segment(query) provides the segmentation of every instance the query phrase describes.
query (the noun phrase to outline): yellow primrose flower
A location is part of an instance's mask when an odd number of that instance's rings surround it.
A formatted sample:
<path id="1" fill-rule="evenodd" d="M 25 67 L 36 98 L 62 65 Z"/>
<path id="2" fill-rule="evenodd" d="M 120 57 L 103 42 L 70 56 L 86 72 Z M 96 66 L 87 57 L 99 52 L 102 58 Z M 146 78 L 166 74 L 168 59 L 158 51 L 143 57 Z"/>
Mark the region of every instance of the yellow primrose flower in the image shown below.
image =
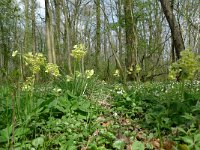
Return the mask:
<path id="1" fill-rule="evenodd" d="M 46 63 L 46 59 L 43 55 L 42 53 L 37 53 L 34 55 L 33 56 L 32 52 L 30 52 L 28 53 L 23 56 L 25 60 L 25 65 L 30 65 L 30 68 L 33 74 L 35 74 L 39 72 L 40 70 L 40 66 L 45 65 Z"/>
<path id="2" fill-rule="evenodd" d="M 86 78 L 91 78 L 94 74 L 94 70 L 93 69 L 91 70 L 86 70 L 85 72 Z"/>
<path id="3" fill-rule="evenodd" d="M 22 87 L 22 91 L 31 91 L 32 87 L 30 85 L 24 84 Z"/>
<path id="4" fill-rule="evenodd" d="M 78 71 L 75 71 L 75 77 L 80 77 L 81 75 L 82 74 Z"/>
<path id="5" fill-rule="evenodd" d="M 71 56 L 78 60 L 82 59 L 86 54 L 86 50 L 84 45 L 82 44 L 78 44 L 80 45 L 76 45 L 75 44 L 74 49 L 73 51 L 72 49 Z"/>
<path id="6" fill-rule="evenodd" d="M 34 75 L 30 77 L 27 77 L 25 82 L 24 82 L 22 87 L 22 91 L 31 91 L 33 89 L 35 77 Z"/>
<path id="7" fill-rule="evenodd" d="M 59 70 L 57 65 L 52 63 L 48 63 L 46 66 L 46 71 L 45 72 L 49 73 L 56 77 L 59 76 L 60 76 Z"/>
<path id="8" fill-rule="evenodd" d="M 57 93 L 61 93 L 62 91 L 62 89 L 58 88 L 54 88 L 53 91 Z"/>
<path id="9" fill-rule="evenodd" d="M 73 80 L 73 78 L 71 76 L 67 75 L 66 78 L 67 78 L 67 82 L 69 82 Z"/>
<path id="10" fill-rule="evenodd" d="M 113 75 L 117 77 L 121 76 L 120 75 L 120 73 L 118 69 L 116 69 L 114 74 Z"/>
<path id="11" fill-rule="evenodd" d="M 136 64 L 136 73 L 139 73 L 141 70 L 141 66 L 140 68 L 139 64 Z"/>
<path id="12" fill-rule="evenodd" d="M 17 49 L 16 51 L 13 51 L 12 56 L 13 57 L 15 57 L 18 53 Z"/>

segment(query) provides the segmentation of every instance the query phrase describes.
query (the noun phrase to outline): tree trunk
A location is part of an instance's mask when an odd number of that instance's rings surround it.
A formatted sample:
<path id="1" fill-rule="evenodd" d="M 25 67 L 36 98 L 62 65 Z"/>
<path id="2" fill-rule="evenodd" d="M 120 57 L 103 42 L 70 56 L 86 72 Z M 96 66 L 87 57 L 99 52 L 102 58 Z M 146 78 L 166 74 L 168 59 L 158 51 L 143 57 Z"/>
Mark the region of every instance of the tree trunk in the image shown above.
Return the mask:
<path id="1" fill-rule="evenodd" d="M 55 13 L 56 19 L 55 17 L 56 21 L 56 29 L 55 36 L 55 40 L 56 46 L 55 44 L 57 54 L 59 55 L 60 51 L 60 17 L 61 17 L 60 13 L 61 1 L 59 0 L 54 0 L 55 7 L 55 11 L 56 15 Z"/>
<path id="2" fill-rule="evenodd" d="M 35 30 L 36 26 L 35 15 L 35 0 L 31 0 L 32 7 L 31 8 L 32 23 L 32 52 L 35 53 L 36 51 L 36 37 Z"/>
<path id="3" fill-rule="evenodd" d="M 100 11 L 100 0 L 96 0 L 96 51 L 95 60 L 97 72 L 99 69 L 99 61 L 101 46 L 101 36 L 100 32 L 101 28 Z"/>
<path id="4" fill-rule="evenodd" d="M 45 14 L 46 30 L 46 40 L 47 44 L 48 62 L 51 63 L 56 63 L 55 51 L 54 47 L 54 43 L 53 32 L 52 26 L 51 15 L 52 17 L 51 12 L 49 6 L 49 0 L 45 0 Z"/>
<path id="5" fill-rule="evenodd" d="M 29 10 L 29 1 L 27 0 L 24 1 L 25 7 L 25 30 L 24 45 L 24 52 L 31 51 L 30 42 L 31 42 L 30 37 L 31 36 L 30 33 L 30 25 Z"/>
<path id="6" fill-rule="evenodd" d="M 184 42 L 182 36 L 181 29 L 176 19 L 174 14 L 173 13 L 172 5 L 170 5 L 174 2 L 172 0 L 171 2 L 168 0 L 160 0 L 161 5 L 164 12 L 166 18 L 168 22 L 169 26 L 171 30 L 171 34 L 172 36 L 175 49 L 177 59 L 180 59 L 181 55 L 180 57 L 180 52 L 185 49 Z"/>
<path id="7" fill-rule="evenodd" d="M 64 50 L 66 51 L 67 61 L 67 72 L 70 74 L 72 74 L 71 60 L 70 51 L 70 42 L 69 37 L 70 33 L 69 29 L 68 16 L 68 12 L 67 7 L 65 3 L 65 0 L 62 1 L 63 7 L 63 12 L 65 20 L 64 25 Z"/>
<path id="8" fill-rule="evenodd" d="M 129 76 L 129 79 L 134 79 L 134 73 L 136 62 L 136 50 L 134 46 L 135 42 L 135 32 L 133 16 L 132 10 L 133 8 L 132 0 L 124 0 L 124 5 L 125 21 L 125 25 L 126 41 L 126 65 L 127 69 L 132 72 Z"/>

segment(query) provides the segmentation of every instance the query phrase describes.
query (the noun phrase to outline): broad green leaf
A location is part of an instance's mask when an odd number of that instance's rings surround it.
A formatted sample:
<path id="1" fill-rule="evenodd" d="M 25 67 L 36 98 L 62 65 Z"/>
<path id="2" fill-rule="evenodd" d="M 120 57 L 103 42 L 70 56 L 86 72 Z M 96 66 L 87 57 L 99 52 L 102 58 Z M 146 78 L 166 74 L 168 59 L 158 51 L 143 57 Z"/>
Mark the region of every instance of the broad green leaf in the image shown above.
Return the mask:
<path id="1" fill-rule="evenodd" d="M 118 140 L 113 143 L 113 147 L 119 150 L 123 149 L 125 145 L 125 142 L 122 140 Z"/>
<path id="2" fill-rule="evenodd" d="M 9 140 L 12 132 L 12 126 L 10 126 L 0 131 L 0 143 L 3 142 L 5 142 Z"/>
<path id="3" fill-rule="evenodd" d="M 32 145 L 36 147 L 37 148 L 39 147 L 37 146 L 42 146 L 44 142 L 44 138 L 43 137 L 39 137 L 37 138 L 32 141 Z"/>
<path id="4" fill-rule="evenodd" d="M 17 128 L 15 131 L 15 136 L 20 136 L 25 135 L 31 130 L 29 128 L 25 128 L 21 127 L 22 128 Z"/>
<path id="5" fill-rule="evenodd" d="M 177 127 L 178 130 L 185 134 L 187 134 L 187 133 L 183 128 L 179 127 Z"/>
<path id="6" fill-rule="evenodd" d="M 138 141 L 134 141 L 134 143 L 132 145 L 132 150 L 144 150 L 145 148 L 144 144 L 142 142 Z"/>
<path id="7" fill-rule="evenodd" d="M 184 142 L 192 145 L 194 142 L 192 141 L 194 140 L 187 136 L 184 137 L 182 137 L 182 139 Z"/>
<path id="8" fill-rule="evenodd" d="M 194 140 L 200 144 L 200 134 L 196 134 L 195 136 L 194 134 Z"/>

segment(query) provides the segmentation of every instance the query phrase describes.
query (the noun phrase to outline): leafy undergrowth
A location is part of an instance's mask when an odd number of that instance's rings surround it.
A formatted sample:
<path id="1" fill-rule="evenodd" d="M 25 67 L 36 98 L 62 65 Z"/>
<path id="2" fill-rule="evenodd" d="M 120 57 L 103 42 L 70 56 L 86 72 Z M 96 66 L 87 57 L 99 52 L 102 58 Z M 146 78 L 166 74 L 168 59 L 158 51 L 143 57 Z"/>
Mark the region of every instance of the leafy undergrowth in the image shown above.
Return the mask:
<path id="1" fill-rule="evenodd" d="M 169 150 L 173 149 L 188 150 L 186 149 L 196 150 L 200 150 L 200 84 L 198 81 L 194 82 L 176 83 L 172 82 L 168 83 L 129 83 L 128 85 L 116 84 L 108 85 L 107 83 L 99 81 L 95 79 L 91 79 L 92 83 L 82 84 L 83 86 L 79 88 L 73 84 L 61 81 L 45 85 L 41 85 L 35 86 L 34 92 L 20 91 L 14 92 L 13 88 L 7 86 L 1 87 L 0 92 L 0 149 L 11 149 L 20 150 L 25 149 L 58 150 L 107 150 L 112 149 L 121 150 L 125 149 L 130 150 L 149 150 L 153 149 L 162 150 L 160 149 Z"/>

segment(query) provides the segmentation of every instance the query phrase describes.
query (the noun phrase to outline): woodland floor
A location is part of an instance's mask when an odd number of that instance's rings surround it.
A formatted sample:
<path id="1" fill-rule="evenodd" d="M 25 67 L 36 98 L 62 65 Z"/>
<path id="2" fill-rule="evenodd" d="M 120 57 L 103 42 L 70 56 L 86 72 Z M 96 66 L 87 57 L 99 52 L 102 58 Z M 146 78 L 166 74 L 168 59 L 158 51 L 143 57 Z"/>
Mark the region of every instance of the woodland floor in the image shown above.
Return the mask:
<path id="1" fill-rule="evenodd" d="M 175 149 L 185 150 L 189 149 L 194 150 L 200 150 L 200 83 L 197 81 L 193 82 L 177 83 L 173 82 L 163 83 L 158 82 L 154 83 L 130 83 L 126 85 L 115 83 L 110 84 L 95 79 L 95 82 L 88 84 L 83 87 L 79 86 L 75 88 L 62 82 L 53 83 L 46 85 L 36 86 L 33 93 L 20 91 L 14 92 L 11 87 L 7 86 L 1 87 L 0 98 L 0 150 L 9 149 L 29 149 L 33 150 L 36 149 L 47 150 L 51 149 L 68 150 L 73 150 L 77 149 L 86 150 L 107 150 L 112 149 L 121 150 L 125 149 L 130 150 L 170 150 Z"/>

